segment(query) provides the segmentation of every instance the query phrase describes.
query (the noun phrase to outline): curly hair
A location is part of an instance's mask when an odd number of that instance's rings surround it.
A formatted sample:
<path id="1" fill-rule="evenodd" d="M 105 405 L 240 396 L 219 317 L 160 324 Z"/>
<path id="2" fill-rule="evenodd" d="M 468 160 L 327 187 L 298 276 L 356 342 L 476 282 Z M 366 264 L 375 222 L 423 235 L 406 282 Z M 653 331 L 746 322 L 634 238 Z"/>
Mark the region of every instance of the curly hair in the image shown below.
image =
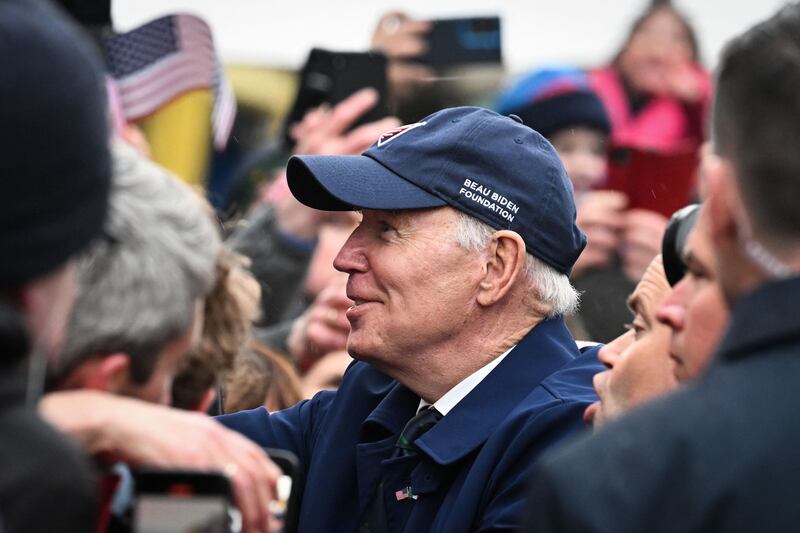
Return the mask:
<path id="1" fill-rule="evenodd" d="M 269 403 L 271 408 L 278 410 L 289 407 L 303 399 L 301 384 L 296 370 L 288 360 L 257 341 L 252 341 L 250 349 L 237 357 L 233 371 L 229 374 L 226 384 L 225 413 L 231 413 L 263 406 Z"/>
<path id="2" fill-rule="evenodd" d="M 248 345 L 252 323 L 256 319 L 259 307 L 260 293 L 259 285 L 247 269 L 247 259 L 223 246 L 217 258 L 216 267 L 217 281 L 205 302 L 203 331 L 200 342 L 182 358 L 175 377 L 172 390 L 172 400 L 175 407 L 186 409 L 195 409 L 208 390 L 223 380 L 225 375 L 233 368 L 234 360 Z"/>

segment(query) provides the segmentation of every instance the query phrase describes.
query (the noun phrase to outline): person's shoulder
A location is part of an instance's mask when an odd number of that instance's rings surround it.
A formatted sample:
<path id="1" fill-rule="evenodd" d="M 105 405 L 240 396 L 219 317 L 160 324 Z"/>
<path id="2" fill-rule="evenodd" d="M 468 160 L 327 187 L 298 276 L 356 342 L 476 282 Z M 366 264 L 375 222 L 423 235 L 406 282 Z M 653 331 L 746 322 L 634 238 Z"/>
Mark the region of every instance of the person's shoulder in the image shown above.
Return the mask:
<path id="1" fill-rule="evenodd" d="M 382 372 L 372 365 L 362 361 L 355 360 L 346 368 L 339 390 L 345 392 L 351 389 L 358 389 L 360 392 L 370 394 L 383 394 L 387 393 L 389 389 L 397 384 L 395 380 Z"/>
<path id="2" fill-rule="evenodd" d="M 606 369 L 598 358 L 598 353 L 602 345 L 597 345 L 585 347 L 578 356 L 545 378 L 538 387 L 558 401 L 567 402 L 590 403 L 598 400 L 593 386 L 593 379 L 594 375 Z"/>
<path id="3" fill-rule="evenodd" d="M 48 465 L 57 464 L 62 465 L 64 469 L 83 474 L 81 480 L 92 480 L 92 475 L 88 460 L 72 441 L 45 422 L 33 411 L 22 408 L 5 410 L 0 418 L 0 457 L 6 460 L 13 458 L 15 452 L 21 453 L 13 461 L 18 461 L 28 457 L 36 456 L 36 461 L 43 470 Z"/>
<path id="4" fill-rule="evenodd" d="M 536 386 L 516 405 L 495 432 L 497 438 L 504 436 L 533 450 L 537 454 L 551 445 L 565 438 L 574 436 L 586 430 L 583 420 L 583 413 L 587 406 L 596 401 L 597 397 L 592 385 L 592 377 L 603 369 L 597 358 L 597 349 L 590 349 L 553 372 Z"/>
<path id="5" fill-rule="evenodd" d="M 691 485 L 693 481 L 687 476 L 682 479 L 673 479 L 678 464 L 689 472 L 705 471 L 703 464 L 708 453 L 708 437 L 715 432 L 713 418 L 709 417 L 703 398 L 704 392 L 692 387 L 677 392 L 638 408 L 589 435 L 569 443 L 543 458 L 535 475 L 552 489 L 571 499 L 587 497 L 598 501 L 631 498 L 627 491 L 633 490 L 646 498 L 647 494 L 660 491 L 660 486 Z M 613 486 L 607 486 L 609 479 L 615 479 Z M 574 485 L 576 479 L 582 480 Z"/>
<path id="6" fill-rule="evenodd" d="M 60 531 L 87 531 L 96 516 L 96 476 L 86 456 L 68 439 L 27 409 L 10 409 L 3 411 L 0 417 L 0 469 L 3 473 L 0 480 L 0 501 L 5 502 L 2 507 L 4 524 L 11 530 L 43 530 L 49 526 Z"/>

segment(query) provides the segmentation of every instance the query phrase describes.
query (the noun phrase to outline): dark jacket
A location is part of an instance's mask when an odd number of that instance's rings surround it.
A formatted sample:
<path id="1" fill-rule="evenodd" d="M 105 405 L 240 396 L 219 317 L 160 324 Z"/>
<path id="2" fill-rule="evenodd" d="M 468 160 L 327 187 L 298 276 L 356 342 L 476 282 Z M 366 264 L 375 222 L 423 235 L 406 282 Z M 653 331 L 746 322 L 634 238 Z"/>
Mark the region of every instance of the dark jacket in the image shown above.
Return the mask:
<path id="1" fill-rule="evenodd" d="M 281 233 L 273 207 L 263 203 L 252 210 L 248 219 L 225 241 L 233 250 L 249 258 L 251 262 L 250 269 L 261 288 L 261 298 L 262 310 L 258 323 L 259 327 L 265 328 L 293 318 L 299 315 L 307 304 L 303 295 L 303 283 L 314 244 L 309 244 L 305 247 L 298 242 L 291 242 L 289 237 Z"/>
<path id="2" fill-rule="evenodd" d="M 800 522 L 800 505 L 798 501 L 800 474 L 800 430 L 796 424 L 800 402 L 800 277 L 764 285 L 735 305 L 729 330 L 720 347 L 715 363 L 700 382 L 634 413 L 541 462 L 534 474 L 526 531 L 592 532 L 796 531 Z"/>
<path id="3" fill-rule="evenodd" d="M 404 486 L 385 486 L 388 518 L 410 511 L 405 526 L 389 527 L 389 531 L 421 532 L 425 531 L 452 532 L 511 530 L 519 525 L 526 481 L 532 462 L 545 449 L 584 429 L 581 413 L 595 397 L 590 378 L 601 369 L 593 351 L 581 357 L 561 319 L 552 319 L 538 324 L 480 384 L 416 442 L 422 453 L 422 460 L 410 473 L 408 485 L 420 499 L 399 501 L 392 495 Z M 299 456 L 303 471 L 299 532 L 354 532 L 385 468 L 385 480 L 395 475 L 396 462 L 388 459 L 402 429 L 418 408 L 419 396 L 366 363 L 356 362 L 348 369 L 338 393 L 324 392 L 289 409 L 270 415 L 263 408 L 221 417 L 221 421 L 265 446 L 289 449 Z"/>
<path id="4" fill-rule="evenodd" d="M 17 354 L 9 353 L 8 346 L 19 346 L 0 337 L 0 531 L 7 533 L 86 533 L 94 530 L 97 517 L 96 501 L 98 486 L 85 456 L 66 438 L 40 419 L 35 409 L 25 406 L 25 395 L 27 360 Z"/>

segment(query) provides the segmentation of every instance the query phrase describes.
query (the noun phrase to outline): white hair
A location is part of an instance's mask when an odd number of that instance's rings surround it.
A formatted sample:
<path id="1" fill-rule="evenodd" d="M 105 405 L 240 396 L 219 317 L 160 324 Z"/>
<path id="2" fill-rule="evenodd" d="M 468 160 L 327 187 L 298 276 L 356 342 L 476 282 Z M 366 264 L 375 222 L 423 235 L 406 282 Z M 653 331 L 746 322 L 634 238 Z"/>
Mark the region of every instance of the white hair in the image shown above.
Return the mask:
<path id="1" fill-rule="evenodd" d="M 567 275 L 561 273 L 531 254 L 527 252 L 524 272 L 530 289 L 536 296 L 539 305 L 546 307 L 546 316 L 569 315 L 577 311 L 580 299 L 579 294 L 571 284 Z M 461 246 L 469 250 L 479 251 L 485 249 L 495 230 L 481 221 L 469 215 L 456 211 L 457 217 L 457 223 L 454 231 L 456 242 Z"/>

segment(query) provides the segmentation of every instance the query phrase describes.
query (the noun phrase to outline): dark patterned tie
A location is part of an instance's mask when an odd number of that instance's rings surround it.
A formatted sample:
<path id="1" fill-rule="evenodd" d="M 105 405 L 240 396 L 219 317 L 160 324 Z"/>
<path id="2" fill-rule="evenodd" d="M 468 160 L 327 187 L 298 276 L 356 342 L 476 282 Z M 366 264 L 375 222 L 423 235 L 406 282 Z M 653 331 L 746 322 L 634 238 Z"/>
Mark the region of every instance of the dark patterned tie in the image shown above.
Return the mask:
<path id="1" fill-rule="evenodd" d="M 422 410 L 407 423 L 402 432 L 396 444 L 395 456 L 405 457 L 418 454 L 417 447 L 413 444 L 416 439 L 420 437 L 434 426 L 444 416 L 431 406 Z"/>
<path id="2" fill-rule="evenodd" d="M 401 433 L 395 446 L 393 457 L 411 457 L 418 455 L 418 450 L 413 442 L 420 437 L 442 419 L 443 415 L 431 406 L 421 411 L 408 422 Z M 384 507 L 384 481 L 380 480 L 372 499 L 366 509 L 359 531 L 361 533 L 383 533 L 387 531 L 386 511 Z"/>

